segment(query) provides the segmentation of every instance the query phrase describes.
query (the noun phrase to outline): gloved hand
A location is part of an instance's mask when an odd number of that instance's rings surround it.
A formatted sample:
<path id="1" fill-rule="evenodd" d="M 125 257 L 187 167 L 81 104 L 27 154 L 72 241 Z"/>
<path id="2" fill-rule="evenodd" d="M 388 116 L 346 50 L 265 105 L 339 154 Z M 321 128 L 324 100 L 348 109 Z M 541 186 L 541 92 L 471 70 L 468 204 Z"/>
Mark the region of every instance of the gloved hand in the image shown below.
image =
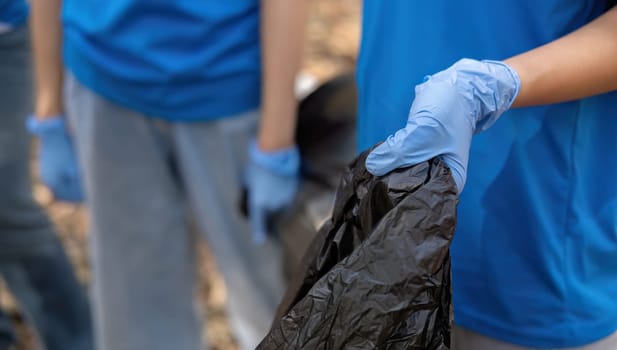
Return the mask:
<path id="1" fill-rule="evenodd" d="M 398 168 L 414 165 L 440 155 L 449 166 L 459 191 L 462 192 L 466 179 L 467 167 L 472 136 L 489 128 L 512 104 L 518 93 L 520 86 L 520 80 L 517 73 L 503 62 L 495 61 L 479 61 L 468 59 L 462 59 L 449 68 L 425 79 L 423 83 L 415 87 L 416 95 L 409 113 L 407 124 L 370 153 L 366 161 L 367 170 L 378 177 Z"/>
<path id="2" fill-rule="evenodd" d="M 40 141 L 40 148 L 39 163 L 42 181 L 52 192 L 56 200 L 72 202 L 79 202 L 83 201 L 83 197 L 77 161 L 72 141 L 69 135 L 68 135 L 64 117 L 60 116 L 48 119 L 39 120 L 31 116 L 27 122 L 28 131 L 33 134 L 38 136 Z"/>
<path id="3" fill-rule="evenodd" d="M 265 242 L 268 232 L 268 217 L 282 210 L 292 202 L 298 190 L 300 158 L 298 149 L 294 147 L 274 152 L 264 152 L 259 149 L 255 141 L 249 145 L 249 154 L 250 162 L 247 175 L 249 216 L 254 243 L 259 244 Z"/>

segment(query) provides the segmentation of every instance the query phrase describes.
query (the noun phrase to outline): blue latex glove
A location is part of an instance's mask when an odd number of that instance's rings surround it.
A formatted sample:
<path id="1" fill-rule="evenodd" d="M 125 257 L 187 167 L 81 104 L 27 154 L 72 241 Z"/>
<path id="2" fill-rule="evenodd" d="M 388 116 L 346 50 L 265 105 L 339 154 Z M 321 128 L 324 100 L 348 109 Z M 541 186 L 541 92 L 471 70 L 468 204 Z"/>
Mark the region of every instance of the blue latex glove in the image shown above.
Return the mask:
<path id="1" fill-rule="evenodd" d="M 281 211 L 292 202 L 298 190 L 300 158 L 299 153 L 296 147 L 273 152 L 262 152 L 254 141 L 249 145 L 249 155 L 250 161 L 247 182 L 248 188 L 249 214 L 254 243 L 261 244 L 266 240 L 268 234 L 267 221 L 271 215 Z"/>
<path id="2" fill-rule="evenodd" d="M 42 182 L 50 189 L 56 200 L 72 202 L 79 202 L 83 201 L 83 197 L 77 161 L 72 141 L 68 134 L 64 118 L 61 116 L 40 120 L 30 116 L 27 122 L 28 131 L 33 134 L 39 137 L 40 143 L 40 148 L 39 163 Z"/>
<path id="3" fill-rule="evenodd" d="M 380 176 L 398 168 L 414 165 L 440 155 L 451 169 L 453 177 L 460 193 L 464 187 L 472 136 L 489 128 L 512 104 L 518 93 L 520 86 L 520 80 L 516 72 L 504 63 L 496 61 L 479 61 L 468 59 L 462 59 L 449 68 L 425 79 L 423 83 L 415 87 L 416 97 L 412 104 L 406 126 L 398 131 L 370 153 L 366 161 L 367 170 L 375 175 Z"/>

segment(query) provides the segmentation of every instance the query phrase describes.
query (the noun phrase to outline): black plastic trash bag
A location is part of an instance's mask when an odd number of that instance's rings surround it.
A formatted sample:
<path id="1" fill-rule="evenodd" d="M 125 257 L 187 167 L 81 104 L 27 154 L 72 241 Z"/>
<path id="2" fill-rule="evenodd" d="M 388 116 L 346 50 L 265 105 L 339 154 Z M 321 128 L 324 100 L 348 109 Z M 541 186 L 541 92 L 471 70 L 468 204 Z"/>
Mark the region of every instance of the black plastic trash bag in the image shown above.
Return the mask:
<path id="1" fill-rule="evenodd" d="M 366 152 L 352 163 L 343 178 L 337 192 L 332 218 L 321 229 L 308 250 L 301 268 L 292 281 L 280 306 L 271 330 L 257 349 L 379 349 L 446 350 L 450 348 L 451 281 L 449 248 L 455 226 L 455 214 L 457 201 L 456 186 L 447 167 L 439 158 L 409 168 L 397 170 L 383 177 L 373 177 L 364 167 Z"/>

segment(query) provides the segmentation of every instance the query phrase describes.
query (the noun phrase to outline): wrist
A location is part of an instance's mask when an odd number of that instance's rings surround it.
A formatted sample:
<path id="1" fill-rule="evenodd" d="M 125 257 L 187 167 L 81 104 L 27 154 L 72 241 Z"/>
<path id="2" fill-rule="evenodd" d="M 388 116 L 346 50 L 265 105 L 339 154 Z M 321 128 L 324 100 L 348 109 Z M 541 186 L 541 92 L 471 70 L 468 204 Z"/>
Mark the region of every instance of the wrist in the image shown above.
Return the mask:
<path id="1" fill-rule="evenodd" d="M 281 103 L 275 108 L 270 104 L 264 102 L 264 106 L 262 106 L 259 130 L 257 137 L 257 144 L 262 151 L 271 152 L 288 149 L 294 147 L 295 143 L 296 118 L 296 107 L 295 103 Z"/>
<path id="2" fill-rule="evenodd" d="M 35 119 L 42 120 L 54 119 L 59 116 L 63 115 L 63 110 L 59 108 L 41 108 L 37 107 L 34 112 Z"/>
<path id="3" fill-rule="evenodd" d="M 35 116 L 39 119 L 50 119 L 63 114 L 63 109 L 62 96 L 58 94 L 51 94 L 40 92 L 36 96 L 35 111 Z"/>
<path id="4" fill-rule="evenodd" d="M 501 61 L 462 59 L 452 66 L 453 70 L 444 77 L 453 82 L 457 93 L 467 101 L 470 109 L 475 134 L 488 129 L 505 112 L 510 109 L 520 90 L 520 79 L 517 73 L 512 67 Z"/>
<path id="5" fill-rule="evenodd" d="M 288 138 L 284 138 L 276 139 L 269 138 L 265 139 L 260 138 L 256 140 L 256 145 L 260 151 L 267 153 L 275 153 L 275 152 L 288 150 L 293 148 L 296 146 L 293 137 Z"/>
<path id="6" fill-rule="evenodd" d="M 504 102 L 505 100 L 506 110 L 511 108 L 514 102 L 519 94 L 521 86 L 521 80 L 519 75 L 516 69 L 504 61 L 488 60 L 484 60 L 481 62 L 491 65 L 494 70 L 500 72 L 495 74 L 497 81 L 502 81 L 504 85 L 510 85 L 509 90 L 507 87 L 503 89 L 504 91 L 501 97 Z"/>

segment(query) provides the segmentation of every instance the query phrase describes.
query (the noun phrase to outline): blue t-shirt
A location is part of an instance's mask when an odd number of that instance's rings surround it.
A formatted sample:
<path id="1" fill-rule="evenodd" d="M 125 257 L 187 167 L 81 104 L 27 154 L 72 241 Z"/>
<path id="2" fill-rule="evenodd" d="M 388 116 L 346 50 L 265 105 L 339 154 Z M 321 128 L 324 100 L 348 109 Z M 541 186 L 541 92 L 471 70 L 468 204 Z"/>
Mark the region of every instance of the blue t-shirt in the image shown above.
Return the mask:
<path id="1" fill-rule="evenodd" d="M 240 113 L 259 106 L 260 93 L 259 0 L 207 1 L 183 0 L 65 0 L 63 9 L 64 43 L 64 56 L 67 67 L 82 84 L 108 99 L 149 116 L 181 121 L 207 120 Z"/>
<path id="2" fill-rule="evenodd" d="M 455 323 L 485 335 L 522 346 L 547 348 L 579 346 L 605 337 L 617 329 L 617 93 L 611 93 L 568 103 L 509 111 L 489 130 L 473 138 L 467 182 L 458 207 L 458 225 L 452 248 Z M 359 89 L 359 147 L 364 150 L 404 126 L 414 94 L 414 86 L 422 81 L 423 76 L 445 69 L 460 58 L 504 59 L 551 41 L 577 29 L 602 13 L 606 7 L 605 1 L 583 0 L 458 0 L 411 1 L 407 0 L 364 0 L 363 36 L 357 76 Z"/>
<path id="3" fill-rule="evenodd" d="M 25 0 L 0 0 L 0 27 L 5 28 L 11 28 L 19 26 L 25 23 L 27 19 L 28 15 L 28 6 Z"/>

